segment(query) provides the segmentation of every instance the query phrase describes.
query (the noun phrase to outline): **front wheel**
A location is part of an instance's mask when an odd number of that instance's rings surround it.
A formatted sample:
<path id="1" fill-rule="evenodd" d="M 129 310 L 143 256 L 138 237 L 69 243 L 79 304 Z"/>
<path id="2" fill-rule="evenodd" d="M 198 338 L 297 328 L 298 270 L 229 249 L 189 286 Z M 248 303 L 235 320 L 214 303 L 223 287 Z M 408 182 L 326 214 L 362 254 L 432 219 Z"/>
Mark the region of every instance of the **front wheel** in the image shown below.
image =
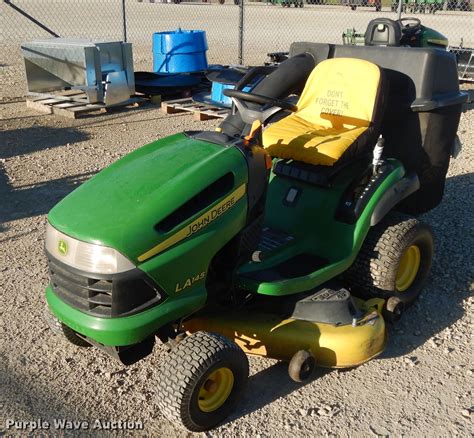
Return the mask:
<path id="1" fill-rule="evenodd" d="M 391 213 L 381 222 L 369 230 L 365 241 L 355 261 L 346 273 L 346 279 L 350 288 L 354 290 L 354 294 L 364 298 L 377 297 L 387 299 L 391 297 L 398 297 L 406 308 L 413 303 L 418 297 L 428 276 L 431 267 L 434 250 L 434 237 L 430 226 L 415 218 L 399 213 Z"/>
<path id="2" fill-rule="evenodd" d="M 160 370 L 160 379 L 158 385 L 158 404 L 162 413 L 171 421 L 180 423 L 190 431 L 199 432 L 209 430 L 224 420 L 232 411 L 240 399 L 242 395 L 247 382 L 249 369 L 247 357 L 239 346 L 221 335 L 205 332 L 197 332 L 183 339 L 163 360 Z"/>

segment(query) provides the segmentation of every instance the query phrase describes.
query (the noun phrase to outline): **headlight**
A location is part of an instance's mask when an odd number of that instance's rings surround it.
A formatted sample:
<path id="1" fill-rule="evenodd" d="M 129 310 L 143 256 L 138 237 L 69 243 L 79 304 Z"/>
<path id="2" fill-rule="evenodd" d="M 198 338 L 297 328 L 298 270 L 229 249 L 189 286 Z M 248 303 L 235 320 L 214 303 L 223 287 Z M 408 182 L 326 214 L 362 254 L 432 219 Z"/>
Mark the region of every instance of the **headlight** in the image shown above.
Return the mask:
<path id="1" fill-rule="evenodd" d="M 72 267 L 89 273 L 108 274 L 114 274 L 128 271 L 135 268 L 135 265 L 113 248 L 87 243 L 73 238 L 57 230 L 48 223 L 47 225 L 45 246 L 47 251 L 58 260 Z"/>

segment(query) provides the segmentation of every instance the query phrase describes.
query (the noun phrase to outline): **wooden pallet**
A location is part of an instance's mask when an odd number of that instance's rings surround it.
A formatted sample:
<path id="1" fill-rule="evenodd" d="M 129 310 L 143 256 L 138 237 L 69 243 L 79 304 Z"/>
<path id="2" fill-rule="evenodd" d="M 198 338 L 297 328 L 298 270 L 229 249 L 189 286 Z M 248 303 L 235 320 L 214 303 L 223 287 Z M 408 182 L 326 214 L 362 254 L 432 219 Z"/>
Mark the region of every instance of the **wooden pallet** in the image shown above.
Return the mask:
<path id="1" fill-rule="evenodd" d="M 133 97 L 121 104 L 107 107 L 103 104 L 89 104 L 84 93 L 80 92 L 74 92 L 61 95 L 44 94 L 26 97 L 26 107 L 48 114 L 53 114 L 64 117 L 75 119 L 85 114 L 97 111 L 104 112 L 108 110 L 130 105 L 137 105 L 145 100 L 140 97 Z"/>
<path id="2" fill-rule="evenodd" d="M 215 107 L 197 103 L 192 100 L 192 98 L 184 98 L 162 102 L 161 109 L 164 113 L 169 114 L 184 112 L 192 112 L 194 120 L 202 121 L 211 119 L 228 117 L 226 116 L 230 114 L 230 109 Z"/>

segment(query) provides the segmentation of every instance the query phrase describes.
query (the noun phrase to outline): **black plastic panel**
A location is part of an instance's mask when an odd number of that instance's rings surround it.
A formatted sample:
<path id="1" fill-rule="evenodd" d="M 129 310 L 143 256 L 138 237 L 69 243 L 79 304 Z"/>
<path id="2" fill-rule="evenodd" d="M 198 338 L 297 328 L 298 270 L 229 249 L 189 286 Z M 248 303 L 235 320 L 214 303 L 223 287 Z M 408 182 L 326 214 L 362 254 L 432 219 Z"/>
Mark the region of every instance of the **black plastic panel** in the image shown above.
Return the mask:
<path id="1" fill-rule="evenodd" d="M 375 175 L 373 175 L 372 166 L 368 167 L 365 173 L 356 179 L 352 183 L 345 192 L 340 202 L 336 211 L 336 220 L 347 223 L 352 224 L 357 221 L 376 191 L 392 171 L 394 167 L 389 164 L 385 164 L 380 167 Z"/>
<path id="2" fill-rule="evenodd" d="M 419 111 L 431 110 L 434 104 L 438 106 L 445 104 L 451 105 L 447 99 L 447 95 L 454 99 L 465 99 L 459 91 L 458 77 L 455 56 L 449 52 L 438 49 L 397 47 L 372 47 L 335 45 L 333 58 L 351 57 L 368 60 L 387 70 L 391 87 L 391 94 L 401 94 L 405 104 L 412 106 L 414 110 Z"/>
<path id="3" fill-rule="evenodd" d="M 400 46 L 400 41 L 402 37 L 402 32 L 400 23 L 391 19 L 382 17 L 371 20 L 368 25 L 365 34 L 365 44 L 368 46 Z"/>
<path id="4" fill-rule="evenodd" d="M 107 318 L 114 317 L 128 316 L 146 309 L 160 302 L 165 295 L 156 285 L 152 285 L 150 280 L 140 269 L 135 269 L 123 275 L 109 275 L 100 279 L 92 278 L 91 274 L 81 273 L 56 260 L 47 253 L 50 276 L 50 283 L 54 293 L 61 299 L 78 310 L 93 315 Z"/>
<path id="5" fill-rule="evenodd" d="M 357 311 L 349 291 L 343 288 L 338 289 L 324 288 L 296 302 L 291 317 L 295 319 L 337 325 L 344 325 L 351 324 L 353 319 L 357 317 Z"/>
<path id="6" fill-rule="evenodd" d="M 320 269 L 328 264 L 328 260 L 308 253 L 304 253 L 295 256 L 271 268 L 253 272 L 242 274 L 242 276 L 260 282 L 269 282 L 280 281 L 305 276 Z"/>
<path id="7" fill-rule="evenodd" d="M 274 164 L 273 172 L 277 175 L 286 177 L 313 185 L 327 188 L 331 187 L 333 179 L 340 171 L 346 167 L 347 163 L 340 163 L 336 162 L 334 166 L 330 166 L 314 165 L 291 160 L 279 160 Z"/>

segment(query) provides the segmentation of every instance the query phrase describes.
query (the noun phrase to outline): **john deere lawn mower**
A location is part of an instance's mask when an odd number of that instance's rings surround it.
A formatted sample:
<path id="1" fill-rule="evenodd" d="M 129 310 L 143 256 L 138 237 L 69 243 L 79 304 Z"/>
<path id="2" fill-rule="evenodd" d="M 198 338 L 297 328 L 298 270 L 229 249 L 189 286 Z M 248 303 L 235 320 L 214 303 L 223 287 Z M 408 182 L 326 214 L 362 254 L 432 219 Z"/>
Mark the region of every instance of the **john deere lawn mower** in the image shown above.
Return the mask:
<path id="1" fill-rule="evenodd" d="M 259 70 L 249 71 L 234 90 L 224 91 L 235 102 L 235 111 L 215 131 L 183 132 L 143 146 L 100 172 L 61 201 L 49 212 L 45 245 L 51 279 L 45 293 L 53 325 L 74 345 L 98 347 L 126 364 L 134 362 L 151 352 L 158 339 L 170 350 L 162 356 L 156 394 L 159 409 L 167 417 L 193 431 L 209 430 L 227 417 L 242 396 L 248 376 L 247 353 L 289 362 L 289 376 L 299 382 L 309 378 L 314 367 L 353 367 L 374 358 L 384 350 L 387 341 L 386 320 L 394 321 L 418 296 L 429 273 L 434 248 L 431 228 L 412 215 L 434 208 L 441 201 L 448 165 L 465 95 L 459 91 L 454 56 L 442 50 L 344 46 L 294 42 L 288 59 L 249 92 L 241 91 Z M 295 106 L 284 98 L 293 93 L 301 94 Z"/>
<path id="2" fill-rule="evenodd" d="M 343 44 L 353 44 L 387 46 L 430 47 L 444 49 L 448 48 L 448 39 L 444 35 L 437 31 L 422 24 L 420 19 L 413 17 L 405 17 L 398 20 L 394 20 L 387 18 L 377 18 L 370 21 L 365 32 L 366 33 L 359 33 L 354 29 L 349 29 L 343 33 Z"/>
<path id="3" fill-rule="evenodd" d="M 448 50 L 456 56 L 458 72 L 458 77 L 460 81 L 474 81 L 474 64 L 473 57 L 474 49 L 468 47 L 464 47 L 462 40 L 459 46 L 449 45 L 448 38 L 434 29 L 424 26 L 418 18 L 412 17 L 405 17 L 398 20 L 392 20 L 388 18 L 377 18 L 370 21 L 365 32 L 361 33 L 357 32 L 354 28 L 345 30 L 342 37 L 344 44 L 356 45 L 383 46 L 431 47 Z"/>

